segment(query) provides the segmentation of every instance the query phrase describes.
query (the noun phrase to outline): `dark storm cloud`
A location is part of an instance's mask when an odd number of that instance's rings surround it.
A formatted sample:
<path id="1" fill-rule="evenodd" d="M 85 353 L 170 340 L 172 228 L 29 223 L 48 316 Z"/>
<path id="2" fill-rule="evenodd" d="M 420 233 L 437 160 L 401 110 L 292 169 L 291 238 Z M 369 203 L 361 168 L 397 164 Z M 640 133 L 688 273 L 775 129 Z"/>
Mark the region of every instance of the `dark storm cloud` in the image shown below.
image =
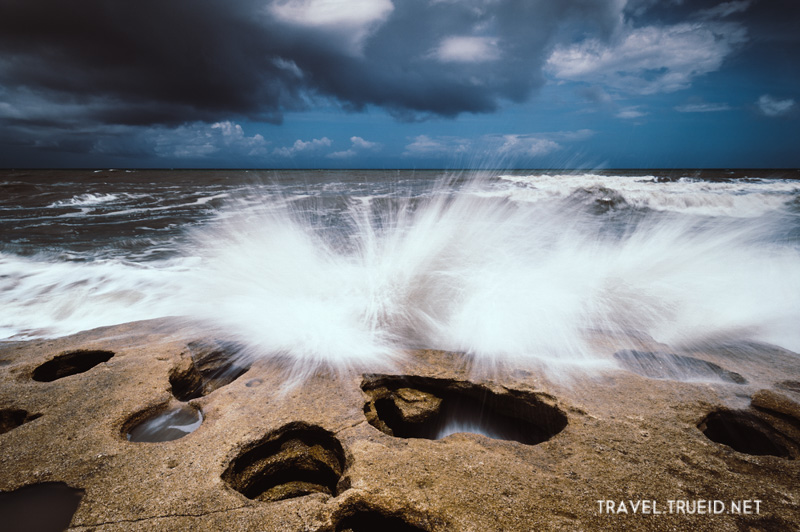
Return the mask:
<path id="1" fill-rule="evenodd" d="M 279 123 L 283 111 L 302 108 L 317 99 L 331 99 L 356 111 L 370 104 L 385 107 L 400 117 L 412 118 L 429 114 L 451 116 L 464 112 L 491 112 L 504 100 L 522 101 L 543 82 L 541 68 L 554 41 L 570 31 L 601 35 L 610 31 L 618 21 L 619 3 L 587 0 L 553 1 L 357 0 L 338 3 L 303 0 L 271 2 L 207 0 L 80 0 L 0 0 L 0 102 L 0 120 L 23 123 L 53 119 L 66 128 L 82 124 L 177 125 L 192 121 L 210 122 L 237 116 Z"/>

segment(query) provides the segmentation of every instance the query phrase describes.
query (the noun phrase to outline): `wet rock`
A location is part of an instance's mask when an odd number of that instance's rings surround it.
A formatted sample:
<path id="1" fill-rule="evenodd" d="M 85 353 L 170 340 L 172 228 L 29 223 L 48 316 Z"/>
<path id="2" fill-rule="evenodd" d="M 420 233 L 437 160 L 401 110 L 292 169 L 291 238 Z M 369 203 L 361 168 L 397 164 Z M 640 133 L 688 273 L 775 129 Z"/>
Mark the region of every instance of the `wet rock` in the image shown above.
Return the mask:
<path id="1" fill-rule="evenodd" d="M 195 341 L 188 344 L 189 352 L 172 371 L 169 378 L 173 395 L 181 401 L 187 401 L 201 397 L 231 383 L 247 372 L 251 364 L 249 358 L 243 355 L 241 347 L 229 342 Z"/>
<path id="2" fill-rule="evenodd" d="M 57 532 L 67 528 L 84 494 L 84 490 L 73 488 L 63 483 L 48 482 L 24 486 L 11 492 L 0 492 L 0 521 L 4 530 L 17 531 Z"/>
<path id="3" fill-rule="evenodd" d="M 630 206 L 621 193 L 615 190 L 600 186 L 593 186 L 591 187 L 579 188 L 573 191 L 566 199 L 568 202 L 581 205 L 587 208 L 594 214 L 598 215 L 608 213 L 609 211 L 620 210 Z"/>
<path id="4" fill-rule="evenodd" d="M 714 363 L 690 357 L 660 352 L 649 352 L 634 350 L 623 350 L 615 353 L 614 358 L 619 361 L 624 368 L 637 374 L 655 379 L 694 380 L 718 380 L 740 384 L 746 384 L 746 379 L 737 373 L 726 370 Z"/>
<path id="5" fill-rule="evenodd" d="M 202 413 L 193 407 L 184 405 L 174 408 L 164 405 L 153 409 L 148 409 L 133 416 L 126 425 L 123 431 L 127 440 L 133 442 L 163 442 L 177 440 L 197 430 L 203 421 Z"/>

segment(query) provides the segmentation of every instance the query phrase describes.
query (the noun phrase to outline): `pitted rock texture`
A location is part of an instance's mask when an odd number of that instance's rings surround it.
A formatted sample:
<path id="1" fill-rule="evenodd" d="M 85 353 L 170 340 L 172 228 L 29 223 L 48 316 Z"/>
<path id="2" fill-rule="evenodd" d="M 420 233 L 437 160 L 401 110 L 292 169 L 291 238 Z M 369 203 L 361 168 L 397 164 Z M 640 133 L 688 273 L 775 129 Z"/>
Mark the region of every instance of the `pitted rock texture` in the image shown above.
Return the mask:
<path id="1" fill-rule="evenodd" d="M 708 415 L 699 425 L 700 430 L 712 441 L 726 445 L 741 453 L 753 455 L 769 455 L 784 458 L 800 458 L 800 445 L 789 436 L 777 429 L 763 417 L 747 411 L 718 410 Z"/>
<path id="2" fill-rule="evenodd" d="M 187 401 L 207 395 L 215 390 L 231 383 L 248 371 L 252 362 L 242 352 L 241 346 L 228 342 L 204 341 L 193 341 L 188 344 L 188 355 L 182 358 L 179 364 L 171 371 L 169 379 L 173 395 L 181 401 Z"/>
<path id="3" fill-rule="evenodd" d="M 316 371 L 305 381 L 286 384 L 287 369 L 278 358 L 253 358 L 246 375 L 182 403 L 173 397 L 172 372 L 190 357 L 186 342 L 222 343 L 189 330 L 183 335 L 174 321 L 160 320 L 120 325 L 58 339 L 0 344 L 0 406 L 41 416 L 0 434 L 0 498 L 28 486 L 58 484 L 83 493 L 68 527 L 73 532 L 234 530 L 330 532 L 367 529 L 439 532 L 586 530 L 691 530 L 696 531 L 795 530 L 800 522 L 800 459 L 795 459 L 800 395 L 788 383 L 800 382 L 799 355 L 771 346 L 753 344 L 677 351 L 639 335 L 624 339 L 593 332 L 592 345 L 605 364 L 575 370 L 522 366 L 484 373 L 461 354 L 429 350 L 409 350 L 387 374 Z M 620 369 L 613 354 L 625 350 L 690 357 L 742 375 L 744 383 L 717 378 L 695 380 L 653 379 Z M 137 414 L 164 406 L 188 406 L 204 413 L 200 427 L 178 440 L 148 443 L 127 442 L 124 430 Z M 405 432 L 436 424 L 454 401 L 467 406 L 468 420 L 508 417 L 517 425 L 533 424 L 544 431 L 532 441 L 473 434 L 468 423 L 437 441 Z M 602 512 L 597 501 L 653 500 L 663 512 L 670 500 L 760 500 L 760 513 L 660 514 Z M 735 423 L 752 420 L 787 451 L 784 456 L 752 454 L 709 438 L 708 427 L 719 412 L 731 412 Z M 86 371 L 44 383 L 30 378 L 35 369 L 65 353 L 101 351 L 115 355 Z M 373 407 L 381 400 L 389 415 Z M 47 512 L 46 502 L 33 511 Z"/>
<path id="4" fill-rule="evenodd" d="M 73 375 L 86 372 L 99 364 L 106 362 L 114 356 L 114 352 L 103 350 L 82 350 L 82 349 L 61 354 L 39 366 L 34 370 L 32 376 L 33 380 L 41 382 L 50 382 Z"/>
<path id="5" fill-rule="evenodd" d="M 25 410 L 14 408 L 0 409 L 0 434 L 10 431 L 28 422 L 38 418 L 41 414 L 31 414 Z"/>
<path id="6" fill-rule="evenodd" d="M 424 378 L 408 375 L 403 376 L 371 375 L 365 378 L 362 388 L 369 399 L 364 409 L 368 422 L 383 432 L 396 437 L 438 439 L 450 433 L 479 430 L 490 437 L 533 445 L 548 440 L 566 427 L 568 418 L 554 403 L 553 398 L 540 394 L 503 390 L 496 392 L 485 387 L 468 382 L 449 379 Z"/>
<path id="7" fill-rule="evenodd" d="M 331 433 L 319 427 L 297 422 L 286 425 L 253 443 L 246 445 L 232 461 L 221 477 L 229 485 L 250 499 L 274 501 L 316 493 L 335 495 L 344 467 L 345 458 L 342 446 Z"/>

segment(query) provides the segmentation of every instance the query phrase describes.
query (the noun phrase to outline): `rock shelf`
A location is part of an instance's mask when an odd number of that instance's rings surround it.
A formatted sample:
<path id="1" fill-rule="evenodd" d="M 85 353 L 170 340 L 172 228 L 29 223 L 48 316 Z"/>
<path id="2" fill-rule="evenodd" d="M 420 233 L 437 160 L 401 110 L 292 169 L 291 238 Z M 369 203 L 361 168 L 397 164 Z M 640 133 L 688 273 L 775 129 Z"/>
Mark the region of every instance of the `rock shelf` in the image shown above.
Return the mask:
<path id="1" fill-rule="evenodd" d="M 573 370 L 532 365 L 479 372 L 472 359 L 457 353 L 419 349 L 406 351 L 389 373 L 314 370 L 304 381 L 286 383 L 285 357 L 244 358 L 239 346 L 174 330 L 168 319 L 93 330 L 59 339 L 0 344 L 0 523 L 22 528 L 56 507 L 36 490 L 57 491 L 70 505 L 57 526 L 75 532 L 242 530 L 332 532 L 383 530 L 442 532 L 557 530 L 794 530 L 800 523 L 800 356 L 771 345 L 678 351 L 641 336 L 622 338 L 591 334 L 601 364 Z M 143 421 L 176 408 L 202 414 L 202 424 L 176 440 L 131 442 L 126 436 Z M 701 515 L 702 501 L 721 501 L 725 511 Z M 669 373 L 674 362 L 691 373 Z M 27 510 L 14 513 L 23 494 Z"/>

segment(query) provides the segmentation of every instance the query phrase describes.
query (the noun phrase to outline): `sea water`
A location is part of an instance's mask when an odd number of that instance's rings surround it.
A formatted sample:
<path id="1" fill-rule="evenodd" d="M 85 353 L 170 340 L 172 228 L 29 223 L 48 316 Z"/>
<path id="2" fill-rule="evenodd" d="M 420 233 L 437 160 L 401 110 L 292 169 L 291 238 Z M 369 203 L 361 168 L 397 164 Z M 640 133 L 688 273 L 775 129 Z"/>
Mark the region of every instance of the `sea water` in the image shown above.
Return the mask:
<path id="1" fill-rule="evenodd" d="M 670 346 L 758 340 L 800 352 L 800 173 L 791 171 L 596 171 L 592 172 L 302 171 L 72 171 L 3 171 L 0 180 L 0 338 L 13 340 L 59 336 L 107 325 L 168 316 L 248 347 L 248 354 L 290 360 L 303 367 L 377 367 L 394 359 L 406 348 L 435 348 L 462 352 L 485 365 L 542 361 L 589 366 L 596 358 L 588 334 L 598 330 L 611 335 L 647 335 Z"/>

